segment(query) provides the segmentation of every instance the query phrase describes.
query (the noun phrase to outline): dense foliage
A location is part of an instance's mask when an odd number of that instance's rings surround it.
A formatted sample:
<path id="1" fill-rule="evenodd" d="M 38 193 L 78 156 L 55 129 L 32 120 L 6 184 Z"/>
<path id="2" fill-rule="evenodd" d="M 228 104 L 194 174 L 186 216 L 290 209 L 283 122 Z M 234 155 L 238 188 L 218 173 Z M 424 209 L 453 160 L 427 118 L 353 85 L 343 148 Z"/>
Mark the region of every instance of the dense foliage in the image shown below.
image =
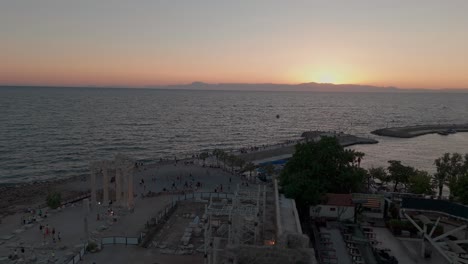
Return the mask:
<path id="1" fill-rule="evenodd" d="M 396 192 L 398 189 L 399 184 L 406 184 L 409 182 L 410 176 L 415 174 L 415 169 L 412 167 L 403 165 L 400 161 L 395 160 L 392 160 L 388 161 L 389 165 L 388 170 L 390 177 L 394 184 L 394 190 L 392 191 Z"/>
<path id="2" fill-rule="evenodd" d="M 436 165 L 437 171 L 434 177 L 434 183 L 437 184 L 439 197 L 443 196 L 442 195 L 443 186 L 446 184 L 449 186 L 451 192 L 451 196 L 457 196 L 458 184 L 458 179 L 468 173 L 468 153 L 464 157 L 458 153 L 449 154 L 451 153 L 445 153 L 443 156 L 435 160 L 434 163 Z"/>
<path id="3" fill-rule="evenodd" d="M 46 200 L 47 206 L 51 208 L 51 209 L 55 209 L 58 208 L 61 204 L 62 200 L 61 198 L 61 194 L 57 192 L 52 192 L 47 195 Z"/>
<path id="4" fill-rule="evenodd" d="M 413 175 L 410 175 L 409 179 L 408 180 L 408 190 L 410 193 L 431 195 L 434 193 L 433 189 L 432 178 L 430 174 L 428 172 L 420 170 L 415 170 Z"/>
<path id="5" fill-rule="evenodd" d="M 344 193 L 357 192 L 363 188 L 366 175 L 366 171 L 358 166 L 364 154 L 353 150 L 344 149 L 335 138 L 325 137 L 317 142 L 297 143 L 294 155 L 286 164 L 280 176 L 280 184 L 286 196 L 295 199 L 298 206 L 303 212 L 308 211 L 309 206 L 317 204 L 324 193 Z"/>
<path id="6" fill-rule="evenodd" d="M 468 173 L 466 173 L 466 174 L 458 178 L 457 183 L 453 190 L 450 191 L 456 195 L 454 195 L 458 200 L 460 202 L 464 204 L 468 204 Z"/>

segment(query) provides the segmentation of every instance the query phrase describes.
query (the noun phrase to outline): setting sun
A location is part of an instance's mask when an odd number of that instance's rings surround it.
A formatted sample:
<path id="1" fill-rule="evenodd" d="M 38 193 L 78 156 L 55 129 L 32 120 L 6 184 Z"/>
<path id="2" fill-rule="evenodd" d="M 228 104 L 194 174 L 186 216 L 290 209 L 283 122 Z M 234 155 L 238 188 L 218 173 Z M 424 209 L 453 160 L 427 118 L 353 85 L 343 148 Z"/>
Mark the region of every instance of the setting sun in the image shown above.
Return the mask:
<path id="1" fill-rule="evenodd" d="M 337 77 L 330 73 L 325 73 L 318 76 L 318 82 L 323 83 L 331 83 L 336 84 L 337 82 Z"/>

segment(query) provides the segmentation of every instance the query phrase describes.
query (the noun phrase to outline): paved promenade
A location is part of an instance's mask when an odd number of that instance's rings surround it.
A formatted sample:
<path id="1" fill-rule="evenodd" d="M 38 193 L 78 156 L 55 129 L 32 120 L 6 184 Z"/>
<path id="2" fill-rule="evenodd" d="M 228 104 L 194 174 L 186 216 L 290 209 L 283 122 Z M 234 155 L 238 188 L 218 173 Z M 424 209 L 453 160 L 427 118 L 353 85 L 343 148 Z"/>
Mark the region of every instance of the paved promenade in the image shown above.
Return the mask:
<path id="1" fill-rule="evenodd" d="M 90 238 L 97 238 L 111 236 L 119 236 L 138 237 L 148 219 L 154 216 L 168 204 L 172 201 L 172 195 L 168 194 L 151 197 L 141 197 L 149 191 L 160 192 L 163 188 L 171 189 L 173 184 L 178 190 L 183 189 L 186 182 L 193 187 L 195 183 L 200 182 L 201 186 L 197 191 L 213 192 L 216 188 L 219 192 L 222 185 L 223 191 L 233 190 L 240 181 L 239 177 L 230 174 L 218 168 L 203 167 L 196 165 L 184 165 L 179 162 L 176 167 L 172 164 L 158 165 L 150 167 L 142 167 L 139 173 L 135 174 L 134 181 L 135 207 L 133 212 L 113 206 L 112 210 L 115 214 L 116 222 L 113 217 L 107 214 L 109 208 L 105 206 L 98 206 L 89 213 L 87 224 Z M 38 211 L 36 211 L 37 222 L 31 224 L 23 225 L 22 218 L 28 219 L 28 214 L 17 214 L 3 218 L 0 227 L 0 263 L 9 263 L 7 259 L 8 255 L 16 255 L 20 258 L 27 259 L 36 259 L 38 263 L 61 263 L 77 253 L 85 241 L 84 206 L 79 202 L 59 210 L 42 210 L 43 217 L 47 213 L 47 218 L 37 216 Z M 48 229 L 50 234 L 44 235 L 44 229 Z M 41 232 L 40 225 L 45 226 Z M 100 254 L 90 254 L 90 256 L 97 256 Z M 60 231 L 60 240 L 57 238 Z M 113 261 L 106 263 L 119 263 Z M 55 234 L 51 235 L 54 229 Z M 132 258 L 131 254 L 127 257 Z"/>

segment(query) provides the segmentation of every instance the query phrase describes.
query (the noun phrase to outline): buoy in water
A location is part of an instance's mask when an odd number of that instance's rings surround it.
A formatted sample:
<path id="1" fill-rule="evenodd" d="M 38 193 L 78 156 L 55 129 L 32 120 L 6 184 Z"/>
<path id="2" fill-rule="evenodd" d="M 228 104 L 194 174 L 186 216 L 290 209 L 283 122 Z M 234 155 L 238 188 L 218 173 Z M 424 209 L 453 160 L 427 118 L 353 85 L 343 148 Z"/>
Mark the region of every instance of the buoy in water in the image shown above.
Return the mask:
<path id="1" fill-rule="evenodd" d="M 276 118 L 279 118 L 281 116 L 278 114 L 277 113 Z"/>

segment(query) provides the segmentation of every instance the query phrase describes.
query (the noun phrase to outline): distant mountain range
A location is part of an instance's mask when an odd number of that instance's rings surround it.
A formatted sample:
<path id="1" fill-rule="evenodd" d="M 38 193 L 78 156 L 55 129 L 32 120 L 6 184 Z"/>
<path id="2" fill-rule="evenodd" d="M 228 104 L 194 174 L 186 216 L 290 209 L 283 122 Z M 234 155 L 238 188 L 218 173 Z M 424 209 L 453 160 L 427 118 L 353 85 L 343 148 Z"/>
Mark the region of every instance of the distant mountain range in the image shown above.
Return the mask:
<path id="1" fill-rule="evenodd" d="M 422 88 L 406 89 L 394 87 L 383 87 L 368 85 L 344 84 L 317 83 L 313 82 L 297 84 L 284 84 L 262 83 L 248 84 L 250 83 L 225 83 L 213 84 L 201 82 L 194 82 L 189 84 L 169 85 L 150 85 L 142 87 L 118 86 L 94 86 L 92 85 L 80 88 L 137 88 L 160 89 L 196 90 L 221 90 L 244 91 L 300 91 L 323 92 L 366 92 L 389 93 L 412 93 L 416 92 L 441 93 L 468 93 L 468 88 L 464 89 L 426 89 Z M 0 85 L 0 87 L 36 87 L 34 86 L 28 86 Z M 73 88 L 79 88 L 81 87 L 73 86 Z M 47 86 L 36 86 L 39 87 L 49 87 Z M 61 86 L 51 86 L 59 88 Z"/>
<path id="2" fill-rule="evenodd" d="M 395 87 L 383 87 L 368 85 L 342 84 L 316 83 L 314 82 L 298 84 L 284 84 L 262 83 L 258 84 L 238 83 L 225 83 L 213 84 L 201 82 L 194 82 L 190 84 L 180 85 L 154 86 L 148 86 L 145 88 L 174 89 L 201 90 L 228 90 L 251 91 L 303 91 L 326 92 L 464 92 L 462 93 L 468 92 L 468 89 L 403 89 Z"/>

